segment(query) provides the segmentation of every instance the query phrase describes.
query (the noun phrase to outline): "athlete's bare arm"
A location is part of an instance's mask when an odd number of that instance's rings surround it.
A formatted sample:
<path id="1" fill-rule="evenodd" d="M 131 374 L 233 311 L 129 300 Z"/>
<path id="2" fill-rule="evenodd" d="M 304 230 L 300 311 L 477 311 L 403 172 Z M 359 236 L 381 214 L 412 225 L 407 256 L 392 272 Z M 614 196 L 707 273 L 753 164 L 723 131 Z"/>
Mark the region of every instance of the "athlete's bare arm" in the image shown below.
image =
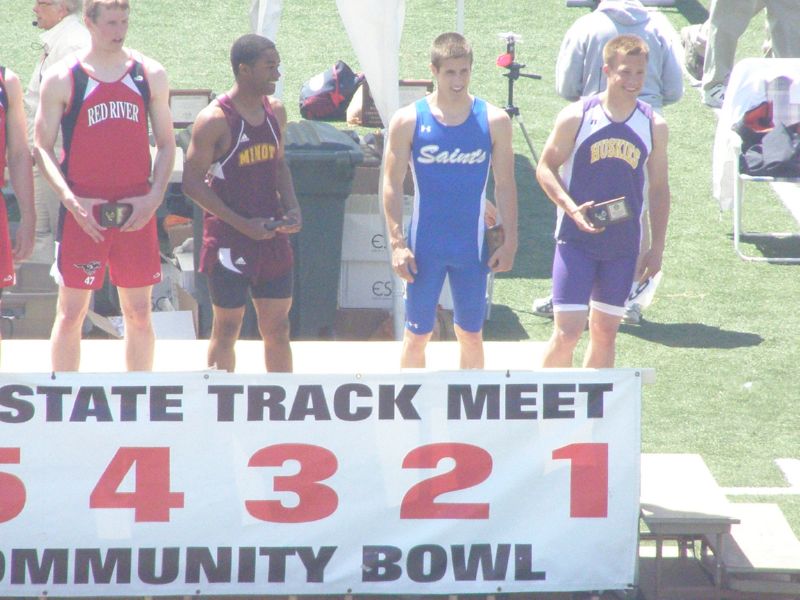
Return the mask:
<path id="1" fill-rule="evenodd" d="M 191 140 L 187 151 L 182 182 L 183 192 L 202 208 L 221 219 L 248 237 L 258 240 L 274 237 L 275 233 L 265 227 L 270 220 L 265 218 L 246 218 L 233 211 L 229 206 L 225 204 L 206 182 L 206 175 L 211 165 L 226 153 L 232 142 L 228 125 L 222 110 L 217 102 L 214 102 L 200 112 L 193 126 Z"/>
<path id="2" fill-rule="evenodd" d="M 36 163 L 39 169 L 58 196 L 61 202 L 73 215 L 78 225 L 95 241 L 101 241 L 103 229 L 95 219 L 91 208 L 95 205 L 106 201 L 102 199 L 78 197 L 72 192 L 63 176 L 56 157 L 54 148 L 63 116 L 70 99 L 72 91 L 72 84 L 68 62 L 61 62 L 47 70 L 41 85 L 40 100 L 35 119 L 34 132 L 34 154 Z"/>
<path id="3" fill-rule="evenodd" d="M 668 129 L 666 122 L 660 115 L 654 113 L 653 132 L 653 146 L 647 163 L 650 223 L 651 231 L 651 247 L 640 257 L 637 278 L 640 282 L 654 275 L 661 270 L 671 199 L 668 178 L 668 161 L 667 157 Z"/>
<path id="4" fill-rule="evenodd" d="M 416 112 L 413 104 L 398 110 L 390 121 L 388 137 L 384 160 L 383 195 L 384 210 L 390 246 L 392 250 L 392 268 L 398 276 L 412 283 L 417 270 L 414 254 L 407 246 L 403 230 L 403 185 L 408 168 L 411 155 L 411 149 L 416 118 Z"/>
<path id="5" fill-rule="evenodd" d="M 559 172 L 560 167 L 568 160 L 574 148 L 575 139 L 581 123 L 582 113 L 582 104 L 578 101 L 562 109 L 557 117 L 555 126 L 547 140 L 537 167 L 536 173 L 538 182 L 551 201 L 564 210 L 576 223 L 579 229 L 591 233 L 599 233 L 603 228 L 595 228 L 587 218 L 586 212 L 593 202 L 588 202 L 578 206 L 569 194 Z"/>
<path id="6" fill-rule="evenodd" d="M 150 100 L 148 110 L 153 135 L 155 140 L 156 152 L 153 164 L 152 183 L 150 191 L 145 195 L 130 199 L 133 211 L 129 218 L 121 228 L 121 232 L 139 230 L 147 224 L 163 201 L 173 169 L 175 157 L 175 140 L 169 103 L 169 86 L 165 70 L 159 63 L 143 56 L 143 64 L 150 90 Z"/>
<path id="7" fill-rule="evenodd" d="M 277 191 L 289 225 L 279 227 L 277 231 L 288 234 L 298 232 L 302 227 L 302 214 L 296 196 L 290 171 L 286 161 L 284 148 L 286 137 L 287 114 L 283 103 L 277 99 L 269 97 L 270 105 L 279 123 L 281 138 L 278 152 Z"/>
<path id="8" fill-rule="evenodd" d="M 505 242 L 489 259 L 488 265 L 494 272 L 502 272 L 512 270 L 518 243 L 517 228 L 517 191 L 514 173 L 514 156 L 512 142 L 512 125 L 508 114 L 500 108 L 487 104 L 489 124 L 492 143 L 492 167 L 495 183 L 495 200 L 505 235 Z"/>
<path id="9" fill-rule="evenodd" d="M 8 104 L 6 130 L 6 148 L 10 178 L 20 210 L 20 224 L 16 234 L 13 251 L 14 261 L 20 261 L 29 257 L 32 252 L 34 243 L 35 215 L 33 196 L 33 182 L 31 153 L 27 141 L 27 128 L 24 110 L 22 87 L 18 76 L 10 70 L 6 69 L 5 79 Z"/>

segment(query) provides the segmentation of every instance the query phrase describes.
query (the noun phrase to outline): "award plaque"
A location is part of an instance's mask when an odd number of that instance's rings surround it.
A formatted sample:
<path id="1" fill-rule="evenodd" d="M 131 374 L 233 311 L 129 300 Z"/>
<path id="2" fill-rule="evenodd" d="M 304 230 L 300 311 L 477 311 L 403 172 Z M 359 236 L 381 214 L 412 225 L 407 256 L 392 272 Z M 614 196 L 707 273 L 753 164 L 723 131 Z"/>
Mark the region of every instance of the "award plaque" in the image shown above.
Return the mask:
<path id="1" fill-rule="evenodd" d="M 588 218 L 593 225 L 598 228 L 606 227 L 612 225 L 625 221 L 632 217 L 632 213 L 628 205 L 625 197 L 621 196 L 613 199 L 598 203 L 589 208 L 587 212 Z"/>
<path id="2" fill-rule="evenodd" d="M 100 217 L 99 221 L 101 226 L 115 228 L 121 227 L 128 219 L 132 212 L 132 204 L 122 202 L 112 203 L 108 202 L 100 206 Z"/>
<path id="3" fill-rule="evenodd" d="M 491 227 L 485 229 L 485 240 L 487 248 L 487 261 L 495 253 L 497 249 L 505 243 L 505 233 L 502 224 L 497 224 Z"/>

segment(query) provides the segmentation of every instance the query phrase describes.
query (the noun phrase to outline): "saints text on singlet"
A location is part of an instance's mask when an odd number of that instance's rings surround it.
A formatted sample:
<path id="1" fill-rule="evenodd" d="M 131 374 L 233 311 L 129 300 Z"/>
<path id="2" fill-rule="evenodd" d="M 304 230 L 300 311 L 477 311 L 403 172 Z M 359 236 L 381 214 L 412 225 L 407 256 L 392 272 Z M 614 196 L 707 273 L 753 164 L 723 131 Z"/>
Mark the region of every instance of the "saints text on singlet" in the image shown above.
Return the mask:
<path id="1" fill-rule="evenodd" d="M 433 116 L 426 98 L 415 103 L 417 115 L 412 145 L 411 166 L 414 175 L 415 187 L 414 205 L 409 234 L 409 246 L 416 253 L 434 253 L 444 258 L 477 259 L 480 255 L 484 232 L 485 193 L 491 161 L 491 142 L 486 103 L 476 98 L 467 119 L 459 125 L 448 126 L 441 123 Z"/>
<path id="2" fill-rule="evenodd" d="M 556 238 L 583 248 L 598 257 L 611 257 L 638 253 L 641 233 L 640 217 L 642 209 L 646 164 L 652 148 L 652 107 L 639 100 L 629 117 L 623 122 L 612 121 L 603 108 L 598 95 L 584 99 L 582 121 L 576 138 L 573 153 L 563 167 L 562 177 L 572 198 L 579 205 L 589 201 L 601 202 L 624 195 L 636 218 L 607 227 L 602 233 L 592 234 L 580 231 L 573 220 L 559 208 L 556 230 Z"/>
<path id="3" fill-rule="evenodd" d="M 62 119 L 64 146 L 62 169 L 71 188 L 78 195 L 110 199 L 126 195 L 137 195 L 146 192 L 151 169 L 148 132 L 148 117 L 149 89 L 141 61 L 132 60 L 126 74 L 117 81 L 105 82 L 93 78 L 79 61 L 71 69 L 73 96 Z"/>

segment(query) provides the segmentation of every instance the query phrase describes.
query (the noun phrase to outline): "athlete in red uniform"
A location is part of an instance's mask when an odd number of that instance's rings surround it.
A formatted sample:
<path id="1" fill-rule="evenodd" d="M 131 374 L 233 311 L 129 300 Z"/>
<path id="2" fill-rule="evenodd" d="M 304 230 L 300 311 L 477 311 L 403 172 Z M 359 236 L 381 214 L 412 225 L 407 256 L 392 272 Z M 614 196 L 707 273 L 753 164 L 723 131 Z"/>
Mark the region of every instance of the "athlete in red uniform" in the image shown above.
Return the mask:
<path id="1" fill-rule="evenodd" d="M 123 46 L 128 26 L 129 0 L 85 0 L 84 19 L 91 36 L 91 47 L 70 61 L 58 64 L 44 78 L 35 127 L 36 160 L 62 202 L 55 275 L 60 284 L 58 308 L 51 338 L 52 369 L 56 371 L 78 370 L 80 362 L 80 333 L 92 291 L 102 285 L 107 264 L 113 284 L 118 286 L 125 327 L 126 365 L 129 370 L 151 370 L 155 339 L 150 318 L 152 285 L 161 279 L 159 252 L 154 212 L 162 202 L 174 161 L 175 146 L 168 100 L 169 87 L 163 66 Z M 59 127 L 63 134 L 64 154 L 59 168 L 53 149 Z M 148 116 L 157 147 L 152 176 L 148 134 Z M 121 216 L 118 222 L 101 224 L 101 211 Z"/>
<path id="2" fill-rule="evenodd" d="M 13 247 L 10 238 L 6 205 L 0 193 L 0 294 L 3 288 L 13 285 L 15 281 L 14 268 L 14 261 L 20 261 L 29 257 L 33 249 L 35 218 L 33 199 L 33 182 L 31 154 L 27 142 L 27 133 L 21 84 L 18 77 L 10 70 L 0 67 L 0 189 L 5 184 L 4 175 L 7 158 L 10 177 L 20 209 L 21 218 Z"/>
<path id="3" fill-rule="evenodd" d="M 258 35 L 244 35 L 231 48 L 231 60 L 236 82 L 232 88 L 202 111 L 195 122 L 184 168 L 183 182 L 184 192 L 206 211 L 200 270 L 207 274 L 213 309 L 213 323 L 208 355 L 208 365 L 231 371 L 235 368 L 234 345 L 239 336 L 248 289 L 252 298 L 265 348 L 265 362 L 267 371 L 292 371 L 288 315 L 292 299 L 292 253 L 287 234 L 300 231 L 301 217 L 289 171 L 284 158 L 283 135 L 286 123 L 285 109 L 279 101 L 269 97 L 279 76 L 279 56 L 272 42 Z"/>

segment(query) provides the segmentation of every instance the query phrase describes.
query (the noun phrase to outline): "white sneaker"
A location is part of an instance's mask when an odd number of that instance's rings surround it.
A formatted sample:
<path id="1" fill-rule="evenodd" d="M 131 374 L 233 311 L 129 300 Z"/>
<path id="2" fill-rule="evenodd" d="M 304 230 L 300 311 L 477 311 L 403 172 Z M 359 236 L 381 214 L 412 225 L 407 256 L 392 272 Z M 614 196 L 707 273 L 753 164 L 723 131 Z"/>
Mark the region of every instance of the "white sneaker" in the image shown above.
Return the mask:
<path id="1" fill-rule="evenodd" d="M 626 307 L 622 322 L 625 324 L 634 325 L 639 325 L 641 322 L 642 313 L 641 306 L 637 303 L 633 303 Z"/>
<path id="2" fill-rule="evenodd" d="M 726 89 L 723 84 L 717 84 L 709 90 L 703 90 L 703 103 L 713 108 L 720 108 L 722 105 L 724 100 Z"/>
<path id="3" fill-rule="evenodd" d="M 547 297 L 535 299 L 532 306 L 533 313 L 538 316 L 548 318 L 553 318 L 553 310 L 552 295 Z"/>

